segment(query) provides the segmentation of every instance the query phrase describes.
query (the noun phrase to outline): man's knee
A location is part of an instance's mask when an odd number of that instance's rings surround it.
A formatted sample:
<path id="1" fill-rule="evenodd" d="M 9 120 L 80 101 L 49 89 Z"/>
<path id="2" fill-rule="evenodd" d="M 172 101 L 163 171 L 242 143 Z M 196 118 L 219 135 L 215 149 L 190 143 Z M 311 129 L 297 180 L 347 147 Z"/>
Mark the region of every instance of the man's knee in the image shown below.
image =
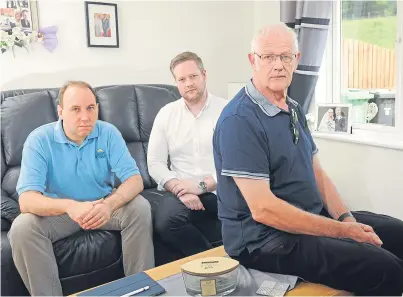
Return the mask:
<path id="1" fill-rule="evenodd" d="M 383 295 L 395 295 L 397 292 L 399 295 L 403 293 L 403 267 L 400 260 L 396 257 L 387 251 L 379 248 L 379 252 L 373 254 L 369 258 L 366 266 L 367 268 L 362 267 L 368 272 L 368 276 L 373 278 L 368 283 L 372 283 L 374 287 L 373 291 L 367 293 L 380 293 Z"/>
<path id="2" fill-rule="evenodd" d="M 29 243 L 32 236 L 40 231 L 39 221 L 39 217 L 33 214 L 29 213 L 23 213 L 18 216 L 14 221 L 9 231 L 8 236 L 10 243 L 12 247 L 19 246 L 23 244 Z"/>
<path id="3" fill-rule="evenodd" d="M 397 291 L 390 291 L 388 295 L 395 295 L 396 292 L 400 294 L 403 294 L 403 263 L 399 260 L 391 255 L 387 258 L 389 259 L 384 259 L 384 261 L 379 261 L 379 265 L 381 265 L 384 279 L 388 280 L 388 283 L 397 286 L 395 289 Z"/>
<path id="4" fill-rule="evenodd" d="M 177 229 L 183 226 L 188 223 L 188 217 L 190 210 L 184 205 L 180 202 L 174 201 L 175 198 L 166 197 L 167 200 L 163 204 L 159 205 L 158 209 L 155 214 L 154 223 L 154 228 L 157 233 L 163 236 L 165 235 L 169 236 L 169 232 L 173 230 Z"/>
<path id="5" fill-rule="evenodd" d="M 151 225 L 152 223 L 151 207 L 149 202 L 143 196 L 139 195 L 137 195 L 137 196 L 125 205 L 127 214 L 128 212 L 128 217 L 131 218 L 137 222 L 143 224 L 147 225 Z"/>

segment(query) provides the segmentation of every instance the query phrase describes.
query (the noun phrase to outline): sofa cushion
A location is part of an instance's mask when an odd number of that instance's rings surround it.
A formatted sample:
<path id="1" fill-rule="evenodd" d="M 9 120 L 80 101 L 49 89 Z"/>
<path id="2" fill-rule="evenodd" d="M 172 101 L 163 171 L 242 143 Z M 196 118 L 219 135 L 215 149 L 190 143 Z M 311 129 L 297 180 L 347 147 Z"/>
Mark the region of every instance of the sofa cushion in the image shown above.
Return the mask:
<path id="1" fill-rule="evenodd" d="M 100 120 L 106 121 L 116 126 L 121 133 L 126 142 L 140 141 L 138 115 L 137 105 L 135 101 L 135 91 L 134 86 L 114 86 L 116 87 L 105 88 L 97 91 L 97 95 L 100 107 L 99 116 Z"/>
<path id="2" fill-rule="evenodd" d="M 12 255 L 10 243 L 7 237 L 7 231 L 2 231 L 1 234 L 1 296 L 30 296 L 18 272 L 15 267 L 12 257 Z"/>
<path id="3" fill-rule="evenodd" d="M 57 120 L 56 112 L 52 98 L 47 91 L 43 91 L 39 92 L 26 94 L 8 98 L 1 104 L 1 123 L 2 143 L 4 152 L 5 162 L 7 166 L 21 165 L 22 152 L 23 146 L 28 135 L 36 128 L 40 126 Z"/>
<path id="4" fill-rule="evenodd" d="M 59 277 L 64 278 L 76 275 L 84 274 L 104 268 L 118 261 L 122 253 L 120 232 L 114 231 L 91 230 L 91 231 L 82 230 L 66 238 L 59 240 L 53 244 L 55 254 L 59 269 Z"/>
<path id="5" fill-rule="evenodd" d="M 16 217 L 20 214 L 20 210 L 18 202 L 11 198 L 7 196 L 7 195 L 2 189 L 1 192 L 1 218 L 7 219 L 8 221 L 13 222 Z"/>
<path id="6" fill-rule="evenodd" d="M 10 90 L 6 90 L 1 92 L 1 103 L 3 103 L 3 101 L 7 100 L 7 98 L 26 94 L 35 93 L 41 91 L 49 91 L 50 94 L 55 94 L 53 97 L 57 98 L 59 90 L 59 88 L 45 88 L 39 89 L 35 88 L 37 89 L 30 89 Z"/>
<path id="7" fill-rule="evenodd" d="M 147 164 L 147 160 L 143 144 L 140 142 L 134 142 L 132 143 L 127 143 L 128 150 L 129 150 L 132 156 L 133 156 L 140 171 L 140 173 L 143 179 L 144 188 L 149 188 L 153 187 L 153 183 L 152 179 L 149 174 Z"/>
<path id="8" fill-rule="evenodd" d="M 152 87 L 147 87 L 144 86 L 140 87 L 135 87 L 136 92 L 137 96 L 138 114 L 139 123 L 140 131 L 140 137 L 142 142 L 148 142 L 154 120 L 159 110 L 167 104 L 176 100 L 173 93 L 164 88 Z M 158 100 L 153 100 L 153 98 L 158 98 Z"/>
<path id="9" fill-rule="evenodd" d="M 0 156 L 1 154 L 0 161 L 1 178 L 0 180 L 2 180 L 6 171 L 7 171 L 7 165 L 6 167 L 5 161 L 4 154 L 2 146 L 1 145 L 0 152 Z"/>
<path id="10" fill-rule="evenodd" d="M 11 222 L 8 220 L 4 218 L 1 218 L 1 231 L 9 231 L 11 227 Z"/>
<path id="11" fill-rule="evenodd" d="M 10 197 L 17 201 L 18 201 L 18 194 L 16 190 L 16 187 L 18 179 L 20 172 L 20 166 L 13 166 L 7 170 L 2 182 L 2 190 L 3 190 L 8 194 L 6 195 Z"/>

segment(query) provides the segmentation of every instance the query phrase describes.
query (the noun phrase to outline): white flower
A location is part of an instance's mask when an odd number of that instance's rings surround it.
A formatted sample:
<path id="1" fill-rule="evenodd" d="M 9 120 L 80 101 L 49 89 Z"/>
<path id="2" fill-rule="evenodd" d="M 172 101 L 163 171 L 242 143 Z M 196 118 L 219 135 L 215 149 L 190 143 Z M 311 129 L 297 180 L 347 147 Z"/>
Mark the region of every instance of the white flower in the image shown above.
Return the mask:
<path id="1" fill-rule="evenodd" d="M 43 38 L 39 38 L 38 33 L 37 31 L 28 32 L 21 30 L 21 27 L 15 27 L 11 30 L 11 34 L 8 32 L 1 30 L 0 31 L 0 35 L 1 49 L 2 49 L 1 53 L 5 50 L 7 51 L 12 50 L 15 46 L 22 47 L 24 47 L 28 52 L 28 46 L 32 43 L 38 42 L 39 41 L 43 41 Z"/>
<path id="2" fill-rule="evenodd" d="M 8 34 L 9 33 L 1 30 L 0 31 L 0 40 L 1 42 L 6 44 L 7 47 L 10 47 L 14 45 L 14 40 L 15 40 L 13 36 Z"/>
<path id="3" fill-rule="evenodd" d="M 14 46 L 14 44 L 15 44 L 13 40 L 10 40 L 6 41 L 7 46 L 10 47 Z"/>
<path id="4" fill-rule="evenodd" d="M 28 35 L 22 34 L 22 35 L 18 37 L 18 38 L 24 42 L 24 44 L 29 44 L 31 39 L 31 35 L 29 33 Z"/>
<path id="5" fill-rule="evenodd" d="M 8 34 L 8 32 L 1 30 L 0 31 L 0 41 L 2 41 L 7 42 L 10 38 L 11 40 L 12 36 Z"/>
<path id="6" fill-rule="evenodd" d="M 16 36 L 20 35 L 22 34 L 21 27 L 14 27 L 12 30 L 12 34 Z"/>

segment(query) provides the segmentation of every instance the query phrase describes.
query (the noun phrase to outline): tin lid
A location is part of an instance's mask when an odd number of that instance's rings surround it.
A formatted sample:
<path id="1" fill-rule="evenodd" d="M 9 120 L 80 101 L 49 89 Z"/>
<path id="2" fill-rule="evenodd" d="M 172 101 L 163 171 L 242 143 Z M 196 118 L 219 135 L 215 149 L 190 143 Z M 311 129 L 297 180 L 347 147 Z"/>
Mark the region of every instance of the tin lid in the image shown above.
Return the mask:
<path id="1" fill-rule="evenodd" d="M 239 266 L 239 262 L 235 260 L 228 257 L 207 257 L 205 258 L 201 258 L 188 262 L 181 266 L 182 271 L 187 273 L 191 275 L 208 277 L 209 276 L 215 276 L 225 274 L 230 272 L 234 270 Z"/>

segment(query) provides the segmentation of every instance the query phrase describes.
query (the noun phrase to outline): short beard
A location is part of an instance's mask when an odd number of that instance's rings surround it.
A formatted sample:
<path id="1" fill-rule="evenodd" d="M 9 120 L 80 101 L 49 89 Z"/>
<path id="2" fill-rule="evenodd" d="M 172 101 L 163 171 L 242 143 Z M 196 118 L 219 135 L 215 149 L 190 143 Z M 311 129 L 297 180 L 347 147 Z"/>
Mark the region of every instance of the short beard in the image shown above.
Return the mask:
<path id="1" fill-rule="evenodd" d="M 183 98 L 187 101 L 192 103 L 196 103 L 201 101 L 205 92 L 205 88 L 202 90 L 201 91 L 197 90 L 197 95 L 196 97 L 192 97 L 190 98 L 186 96 L 183 96 Z"/>

